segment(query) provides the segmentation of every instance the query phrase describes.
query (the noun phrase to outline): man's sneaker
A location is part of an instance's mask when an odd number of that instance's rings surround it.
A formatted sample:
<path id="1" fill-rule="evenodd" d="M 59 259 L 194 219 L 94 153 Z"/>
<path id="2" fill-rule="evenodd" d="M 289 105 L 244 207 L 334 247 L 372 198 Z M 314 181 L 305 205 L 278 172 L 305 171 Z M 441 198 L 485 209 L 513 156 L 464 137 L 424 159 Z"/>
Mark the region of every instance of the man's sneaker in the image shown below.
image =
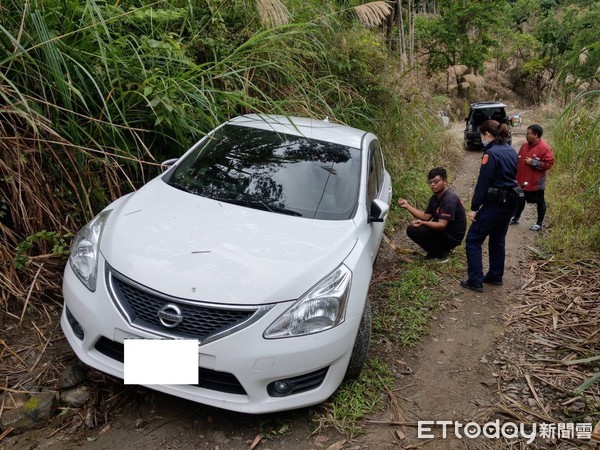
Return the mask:
<path id="1" fill-rule="evenodd" d="M 528 229 L 534 231 L 539 231 L 543 229 L 543 226 L 539 224 L 534 224 Z"/>
<path id="2" fill-rule="evenodd" d="M 519 219 L 514 217 L 512 217 L 509 222 L 509 225 L 514 225 L 519 223 Z"/>
<path id="3" fill-rule="evenodd" d="M 448 262 L 449 259 L 447 255 L 437 255 L 429 253 L 425 256 L 425 260 L 436 261 L 434 262 L 443 263 Z"/>
<path id="4" fill-rule="evenodd" d="M 483 292 L 483 286 L 474 285 L 470 283 L 467 281 L 460 281 L 460 285 L 464 288 L 480 293 Z"/>

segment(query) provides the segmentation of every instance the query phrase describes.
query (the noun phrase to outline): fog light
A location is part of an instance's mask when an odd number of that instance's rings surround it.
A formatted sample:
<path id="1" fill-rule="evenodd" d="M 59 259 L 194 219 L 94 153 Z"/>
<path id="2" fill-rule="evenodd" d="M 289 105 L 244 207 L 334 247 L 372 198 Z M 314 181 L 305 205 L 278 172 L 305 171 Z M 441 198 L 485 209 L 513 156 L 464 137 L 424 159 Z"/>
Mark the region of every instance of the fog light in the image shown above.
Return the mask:
<path id="1" fill-rule="evenodd" d="M 326 367 L 307 374 L 300 375 L 296 377 L 279 380 L 272 382 L 267 385 L 267 392 L 270 397 L 283 397 L 318 388 L 322 383 L 328 371 L 328 367 Z"/>
<path id="2" fill-rule="evenodd" d="M 74 317 L 67 307 L 65 307 L 67 320 L 71 327 L 75 336 L 81 340 L 83 340 L 84 336 L 84 331 L 80 324 L 79 323 Z"/>
<path id="3" fill-rule="evenodd" d="M 285 381 L 277 381 L 273 383 L 273 388 L 274 394 L 281 395 L 283 396 L 289 393 L 291 386 Z"/>

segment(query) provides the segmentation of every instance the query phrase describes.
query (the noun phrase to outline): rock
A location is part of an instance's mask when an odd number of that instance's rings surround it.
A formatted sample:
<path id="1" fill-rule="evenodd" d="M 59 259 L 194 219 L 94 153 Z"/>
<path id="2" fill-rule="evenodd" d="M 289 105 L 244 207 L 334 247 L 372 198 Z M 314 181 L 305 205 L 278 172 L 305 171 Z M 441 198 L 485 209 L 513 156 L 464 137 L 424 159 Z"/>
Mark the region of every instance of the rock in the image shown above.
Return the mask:
<path id="1" fill-rule="evenodd" d="M 222 444 L 227 438 L 225 432 L 219 430 L 215 430 L 212 434 L 212 440 L 219 444 Z"/>
<path id="2" fill-rule="evenodd" d="M 577 401 L 568 407 L 569 411 L 573 412 L 575 413 L 580 412 L 584 409 L 586 405 L 585 402 L 581 401 Z"/>
<path id="3" fill-rule="evenodd" d="M 90 390 L 89 386 L 85 385 L 81 385 L 76 387 L 72 389 L 68 389 L 61 392 L 60 396 L 60 400 L 64 403 L 70 406 L 77 408 L 84 406 L 86 402 L 90 399 Z"/>
<path id="4" fill-rule="evenodd" d="M 86 375 L 84 370 L 81 366 L 77 364 L 73 364 L 65 369 L 64 371 L 59 374 L 58 385 L 59 389 L 71 388 L 80 384 L 86 379 Z"/>
<path id="5" fill-rule="evenodd" d="M 465 82 L 469 84 L 470 86 L 477 87 L 482 86 L 484 83 L 484 79 L 480 76 L 479 76 L 472 74 L 464 74 L 461 79 L 461 82 Z"/>
<path id="6" fill-rule="evenodd" d="M 3 430 L 13 428 L 12 434 L 17 434 L 31 429 L 43 427 L 48 420 L 54 416 L 58 403 L 58 397 L 56 393 L 52 392 L 42 392 L 31 397 L 23 405 L 11 410 L 5 410 L 0 419 L 0 424 Z"/>

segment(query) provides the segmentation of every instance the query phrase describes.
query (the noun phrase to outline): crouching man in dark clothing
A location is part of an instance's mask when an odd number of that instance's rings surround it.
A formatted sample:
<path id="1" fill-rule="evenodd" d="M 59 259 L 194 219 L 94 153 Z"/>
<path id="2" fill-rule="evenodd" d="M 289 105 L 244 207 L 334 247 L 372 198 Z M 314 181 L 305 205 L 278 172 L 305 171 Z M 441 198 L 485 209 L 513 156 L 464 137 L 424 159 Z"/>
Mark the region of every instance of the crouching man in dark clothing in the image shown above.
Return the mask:
<path id="1" fill-rule="evenodd" d="M 431 170 L 428 175 L 428 183 L 433 194 L 425 211 L 418 210 L 409 204 L 407 200 L 400 198 L 397 202 L 399 206 L 405 209 L 416 219 L 407 227 L 407 236 L 427 252 L 426 259 L 434 259 L 440 262 L 447 262 L 449 252 L 462 243 L 466 231 L 466 219 L 465 208 L 456 193 L 448 188 L 447 172 L 444 168 L 439 167 Z"/>

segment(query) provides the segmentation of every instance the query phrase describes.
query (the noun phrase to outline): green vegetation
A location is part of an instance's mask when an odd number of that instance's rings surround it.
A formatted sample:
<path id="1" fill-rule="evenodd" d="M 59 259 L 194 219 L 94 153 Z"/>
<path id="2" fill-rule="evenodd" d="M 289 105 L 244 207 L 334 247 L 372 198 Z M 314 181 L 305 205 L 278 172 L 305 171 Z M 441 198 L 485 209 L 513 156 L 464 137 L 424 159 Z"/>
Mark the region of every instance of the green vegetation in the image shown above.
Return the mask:
<path id="1" fill-rule="evenodd" d="M 315 420 L 319 423 L 319 427 L 333 427 L 343 434 L 351 438 L 358 436 L 361 432 L 360 420 L 375 409 L 384 407 L 384 394 L 393 388 L 393 381 L 387 364 L 381 362 L 374 358 L 370 358 L 367 365 L 363 370 L 359 378 L 349 383 L 342 385 L 335 393 L 331 403 L 326 404 L 322 414 L 318 414 Z"/>
<path id="2" fill-rule="evenodd" d="M 69 247 L 66 240 L 69 236 L 61 236 L 54 232 L 43 230 L 29 236 L 23 241 L 17 245 L 15 255 L 13 260 L 13 264 L 16 269 L 23 270 L 27 270 L 27 266 L 33 252 L 36 251 L 42 256 L 47 255 L 66 256 L 69 252 Z"/>
<path id="3" fill-rule="evenodd" d="M 383 297 L 388 299 L 380 308 L 375 316 L 373 326 L 374 331 L 384 335 L 392 341 L 407 345 L 411 345 L 417 342 L 421 335 L 427 332 L 427 319 L 436 308 L 439 299 L 434 297 L 432 289 L 439 284 L 439 279 L 428 263 L 424 263 L 407 266 L 400 277 L 388 282 L 385 287 L 386 292 Z"/>
<path id="4" fill-rule="evenodd" d="M 564 258 L 588 258 L 598 254 L 600 250 L 600 224 L 597 218 L 600 213 L 600 203 L 598 199 L 600 191 L 600 90 L 577 97 L 558 118 L 551 133 L 551 141 L 555 155 L 556 162 L 549 175 L 548 192 L 550 199 L 549 214 L 553 224 L 549 231 L 549 237 L 544 242 L 549 252 L 560 255 Z"/>
<path id="5" fill-rule="evenodd" d="M 430 71 L 444 70 L 450 66 L 465 65 L 471 73 L 477 74 L 484 69 L 484 63 L 493 56 L 501 63 L 510 68 L 513 89 L 525 98 L 536 103 L 544 102 L 549 94 L 558 95 L 588 91 L 600 67 L 600 30 L 597 24 L 600 20 L 600 3 L 593 0 L 521 0 L 491 3 L 479 0 L 440 0 L 436 2 L 436 14 L 419 15 L 416 22 L 416 45 L 426 57 L 426 64 Z"/>
<path id="6" fill-rule="evenodd" d="M 496 39 L 505 23 L 505 15 L 509 5 L 498 1 L 491 7 L 490 3 L 475 1 L 454 1 L 448 0 L 440 2 L 441 14 L 431 17 L 426 16 L 420 17 L 416 26 L 418 43 L 427 52 L 429 69 L 433 71 L 446 68 L 455 65 L 465 65 L 477 72 L 483 70 L 484 64 L 489 58 L 491 50 L 499 45 Z"/>

